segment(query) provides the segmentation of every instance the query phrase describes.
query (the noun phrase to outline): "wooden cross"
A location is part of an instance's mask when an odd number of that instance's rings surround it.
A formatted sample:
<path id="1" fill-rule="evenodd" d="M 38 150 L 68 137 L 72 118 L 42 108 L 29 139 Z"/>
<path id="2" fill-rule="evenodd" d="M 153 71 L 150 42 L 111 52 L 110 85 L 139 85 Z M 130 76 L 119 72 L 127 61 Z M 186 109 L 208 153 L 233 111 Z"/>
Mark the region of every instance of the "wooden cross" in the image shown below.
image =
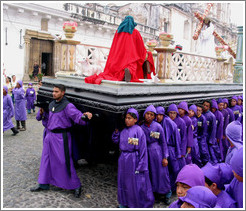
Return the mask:
<path id="1" fill-rule="evenodd" d="M 201 15 L 197 12 L 194 13 L 195 17 L 200 21 L 197 27 L 194 36 L 193 34 L 193 39 L 196 40 L 197 40 L 202 28 L 204 23 L 203 21 L 204 19 L 208 14 L 210 10 L 213 5 L 213 3 L 209 3 L 208 2 L 207 7 L 204 12 L 203 15 Z M 223 45 L 229 46 L 228 47 L 228 49 L 227 49 L 230 54 L 235 58 L 236 58 L 236 54 L 231 48 L 224 40 L 215 30 L 213 33 L 213 34 L 218 41 Z"/>

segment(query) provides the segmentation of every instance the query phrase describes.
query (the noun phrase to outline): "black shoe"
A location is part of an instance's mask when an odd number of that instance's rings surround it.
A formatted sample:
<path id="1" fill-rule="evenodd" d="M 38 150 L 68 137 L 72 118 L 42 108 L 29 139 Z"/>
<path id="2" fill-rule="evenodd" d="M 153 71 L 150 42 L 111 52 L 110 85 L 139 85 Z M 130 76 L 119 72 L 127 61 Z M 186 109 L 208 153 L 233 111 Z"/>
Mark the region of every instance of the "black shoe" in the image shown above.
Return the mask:
<path id="1" fill-rule="evenodd" d="M 165 196 L 164 203 L 167 205 L 169 205 L 171 202 L 170 198 L 166 198 Z"/>
<path id="2" fill-rule="evenodd" d="M 37 192 L 47 190 L 49 190 L 49 188 L 45 188 L 45 189 L 41 187 L 40 186 L 39 184 L 38 186 L 31 188 L 30 189 L 31 192 Z M 49 186 L 48 185 L 48 187 L 49 187 Z"/>
<path id="3" fill-rule="evenodd" d="M 20 132 L 18 130 L 11 135 L 14 136 Z"/>
<path id="4" fill-rule="evenodd" d="M 82 190 L 81 185 L 80 187 L 75 189 L 74 196 L 77 198 L 79 198 L 81 195 Z"/>

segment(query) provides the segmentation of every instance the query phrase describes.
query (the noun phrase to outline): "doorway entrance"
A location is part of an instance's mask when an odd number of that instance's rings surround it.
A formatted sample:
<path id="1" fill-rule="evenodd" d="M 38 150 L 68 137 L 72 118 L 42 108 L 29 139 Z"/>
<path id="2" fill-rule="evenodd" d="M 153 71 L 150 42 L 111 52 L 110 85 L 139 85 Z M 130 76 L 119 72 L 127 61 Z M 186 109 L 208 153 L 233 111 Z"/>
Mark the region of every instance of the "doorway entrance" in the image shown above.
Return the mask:
<path id="1" fill-rule="evenodd" d="M 50 53 L 42 53 L 41 62 L 41 72 L 42 72 L 44 76 L 48 76 L 52 75 L 52 61 L 51 63 L 52 58 L 52 54 Z"/>

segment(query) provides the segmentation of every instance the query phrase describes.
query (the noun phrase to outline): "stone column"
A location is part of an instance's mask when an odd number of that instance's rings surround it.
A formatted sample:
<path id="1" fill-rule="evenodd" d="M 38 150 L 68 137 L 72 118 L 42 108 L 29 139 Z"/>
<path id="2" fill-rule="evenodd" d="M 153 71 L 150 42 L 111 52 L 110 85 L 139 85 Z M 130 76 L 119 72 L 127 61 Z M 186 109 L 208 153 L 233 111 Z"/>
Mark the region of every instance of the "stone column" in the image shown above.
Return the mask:
<path id="1" fill-rule="evenodd" d="M 243 55 L 243 26 L 238 26 L 237 29 L 238 29 L 237 40 L 237 45 L 236 62 L 234 68 L 233 79 L 233 83 L 243 83 L 243 59 L 242 61 Z"/>
<path id="2" fill-rule="evenodd" d="M 30 45 L 31 37 L 27 35 L 25 35 L 24 38 L 24 42 L 25 46 L 24 51 L 24 75 L 22 80 L 24 81 L 28 81 L 30 80 L 29 73 L 29 68 L 30 52 Z"/>
<path id="3" fill-rule="evenodd" d="M 225 76 L 224 71 L 225 71 L 224 68 L 224 62 L 227 60 L 222 58 L 218 57 L 220 58 L 217 58 L 216 73 L 216 75 L 215 82 L 218 83 L 223 80 Z"/>

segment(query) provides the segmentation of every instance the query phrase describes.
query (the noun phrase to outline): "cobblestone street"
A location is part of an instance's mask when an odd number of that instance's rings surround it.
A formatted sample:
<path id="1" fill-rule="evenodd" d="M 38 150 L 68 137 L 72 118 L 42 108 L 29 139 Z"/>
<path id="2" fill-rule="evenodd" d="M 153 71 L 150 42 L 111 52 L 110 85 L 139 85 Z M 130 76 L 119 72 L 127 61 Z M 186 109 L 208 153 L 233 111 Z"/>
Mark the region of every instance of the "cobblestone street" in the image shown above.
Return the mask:
<path id="1" fill-rule="evenodd" d="M 36 114 L 29 114 L 27 122 L 27 131 L 21 131 L 16 136 L 12 136 L 12 132 L 10 129 L 3 134 L 3 163 L 3 208 L 115 208 L 118 206 L 117 197 L 117 166 L 110 164 L 99 164 L 95 166 L 82 165 L 77 169 L 77 173 L 81 181 L 83 190 L 80 198 L 75 198 L 73 192 L 74 191 L 61 189 L 57 187 L 52 186 L 50 190 L 36 193 L 30 192 L 29 189 L 37 184 L 37 180 L 39 172 L 39 168 L 42 150 L 42 142 L 43 128 L 42 123 L 36 120 Z M 156 202 L 153 208 L 162 208 L 167 207 L 163 202 Z M 176 196 L 172 197 L 172 201 L 176 199 Z"/>

